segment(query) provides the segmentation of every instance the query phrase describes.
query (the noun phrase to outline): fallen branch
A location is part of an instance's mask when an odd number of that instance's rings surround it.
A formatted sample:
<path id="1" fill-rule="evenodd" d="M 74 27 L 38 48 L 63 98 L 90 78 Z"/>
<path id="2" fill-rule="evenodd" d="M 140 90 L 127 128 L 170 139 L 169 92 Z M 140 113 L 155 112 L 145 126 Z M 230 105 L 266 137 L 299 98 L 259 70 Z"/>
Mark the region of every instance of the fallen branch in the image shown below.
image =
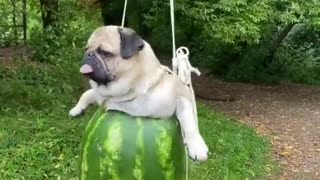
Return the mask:
<path id="1" fill-rule="evenodd" d="M 216 101 L 231 102 L 235 101 L 235 98 L 233 97 L 220 98 L 218 97 L 209 97 L 201 95 L 202 94 L 195 93 L 196 96 L 200 98 L 205 100 Z"/>

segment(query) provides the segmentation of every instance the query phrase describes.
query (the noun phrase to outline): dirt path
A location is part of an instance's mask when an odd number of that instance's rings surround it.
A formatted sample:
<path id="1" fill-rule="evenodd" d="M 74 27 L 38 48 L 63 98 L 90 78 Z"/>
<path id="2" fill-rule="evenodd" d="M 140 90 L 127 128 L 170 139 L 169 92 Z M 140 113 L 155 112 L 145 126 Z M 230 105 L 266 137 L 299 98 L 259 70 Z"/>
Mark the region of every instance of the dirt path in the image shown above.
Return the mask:
<path id="1" fill-rule="evenodd" d="M 275 153 L 281 164 L 284 169 L 281 179 L 301 179 L 320 180 L 320 87 L 316 87 L 288 84 L 274 86 L 250 85 L 238 83 L 228 83 L 213 79 L 206 78 L 203 75 L 201 78 L 195 77 L 193 80 L 196 93 L 204 96 L 219 97 L 227 97 L 230 95 L 236 99 L 232 102 L 212 101 L 205 101 L 216 109 L 236 118 L 256 128 L 258 132 L 268 135 L 272 141 Z"/>

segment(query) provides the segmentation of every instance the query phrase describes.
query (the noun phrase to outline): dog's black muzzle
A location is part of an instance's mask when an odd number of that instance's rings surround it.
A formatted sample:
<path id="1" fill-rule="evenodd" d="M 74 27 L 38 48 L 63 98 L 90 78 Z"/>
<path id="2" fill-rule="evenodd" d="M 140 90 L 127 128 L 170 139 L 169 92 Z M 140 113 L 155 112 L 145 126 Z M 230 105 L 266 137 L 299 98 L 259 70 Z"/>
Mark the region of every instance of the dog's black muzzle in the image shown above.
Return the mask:
<path id="1" fill-rule="evenodd" d="M 94 52 L 90 52 L 86 54 L 83 60 L 81 69 L 80 70 L 84 75 L 89 77 L 92 80 L 98 83 L 99 84 L 106 84 L 111 81 L 115 79 L 115 77 L 110 71 L 105 61 L 98 53 Z"/>

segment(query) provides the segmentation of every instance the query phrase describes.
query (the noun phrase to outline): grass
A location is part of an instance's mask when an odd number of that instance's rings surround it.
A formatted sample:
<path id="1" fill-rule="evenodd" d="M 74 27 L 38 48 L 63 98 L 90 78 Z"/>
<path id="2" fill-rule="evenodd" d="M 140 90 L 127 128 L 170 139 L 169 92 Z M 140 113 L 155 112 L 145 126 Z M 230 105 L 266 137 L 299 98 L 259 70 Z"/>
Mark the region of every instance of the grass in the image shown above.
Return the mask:
<path id="1" fill-rule="evenodd" d="M 267 138 L 260 136 L 251 128 L 239 122 L 229 118 L 222 114 L 215 111 L 204 105 L 198 105 L 198 112 L 201 131 L 212 153 L 210 159 L 206 162 L 200 165 L 198 164 L 192 164 L 192 179 L 213 180 L 219 179 L 232 180 L 237 179 L 241 180 L 246 179 L 266 179 L 276 173 L 275 168 L 275 161 L 272 160 L 272 156 L 270 153 L 270 144 Z"/>
<path id="2" fill-rule="evenodd" d="M 19 61 L 13 62 L 20 62 L 10 66 L 0 64 L 0 163 L 0 179 L 6 180 L 17 179 L 33 180 L 54 179 L 68 180 L 77 179 L 81 137 L 87 122 L 93 112 L 94 106 L 81 118 L 73 119 L 68 117 L 69 110 L 83 91 L 85 87 L 78 72 L 78 63 L 72 63 L 57 66 L 51 65 L 36 65 Z M 191 162 L 191 179 L 203 180 L 220 179 L 264 179 L 273 172 L 274 164 L 270 157 L 270 145 L 267 139 L 256 134 L 254 130 L 240 123 L 214 111 L 200 103 L 199 108 L 199 115 L 201 131 L 212 152 L 208 161 L 200 164 Z"/>

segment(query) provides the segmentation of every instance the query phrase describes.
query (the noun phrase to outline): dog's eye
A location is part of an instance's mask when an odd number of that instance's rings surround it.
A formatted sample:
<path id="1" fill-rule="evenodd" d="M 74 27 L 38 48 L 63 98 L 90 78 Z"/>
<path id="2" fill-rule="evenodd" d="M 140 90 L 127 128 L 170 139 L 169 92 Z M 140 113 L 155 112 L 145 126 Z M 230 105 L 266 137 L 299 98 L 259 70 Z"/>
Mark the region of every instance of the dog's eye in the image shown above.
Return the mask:
<path id="1" fill-rule="evenodd" d="M 106 57 L 110 57 L 114 55 L 110 52 L 104 50 L 99 47 L 97 50 L 97 51 L 100 55 Z"/>

